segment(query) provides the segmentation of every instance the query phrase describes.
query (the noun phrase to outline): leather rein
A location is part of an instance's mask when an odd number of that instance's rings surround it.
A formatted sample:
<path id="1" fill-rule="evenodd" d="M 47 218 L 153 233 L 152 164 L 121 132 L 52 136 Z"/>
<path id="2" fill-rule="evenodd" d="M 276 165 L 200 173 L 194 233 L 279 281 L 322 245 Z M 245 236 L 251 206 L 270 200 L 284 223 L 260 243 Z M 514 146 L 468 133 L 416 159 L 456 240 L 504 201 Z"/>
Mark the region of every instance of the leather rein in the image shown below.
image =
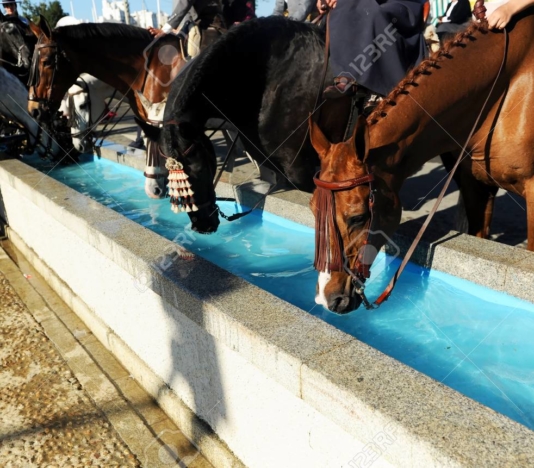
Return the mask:
<path id="1" fill-rule="evenodd" d="M 360 296 L 365 307 L 369 310 L 377 308 L 389 298 L 399 278 L 414 252 L 431 220 L 441 203 L 457 169 L 463 159 L 469 143 L 478 125 L 496 85 L 500 77 L 506 61 L 508 45 L 508 33 L 504 29 L 504 49 L 502 61 L 494 81 L 457 160 L 450 173 L 437 199 L 422 226 L 403 259 L 401 264 L 386 288 L 374 302 L 369 301 L 365 293 L 365 280 L 370 277 L 370 269 L 373 258 L 369 264 L 365 257 L 365 247 L 369 242 L 369 234 L 373 232 L 373 212 L 375 191 L 373 187 L 375 176 L 370 170 L 367 175 L 358 178 L 335 182 L 324 181 L 320 179 L 320 173 L 313 179 L 318 191 L 318 199 L 330 197 L 321 207 L 329 212 L 321 214 L 319 209 L 316 218 L 316 239 L 315 268 L 320 271 L 346 271 L 354 285 L 356 293 Z M 364 248 L 360 247 L 354 268 L 350 267 L 344 249 L 340 231 L 335 220 L 335 192 L 350 190 L 367 184 L 369 185 L 369 206 L 370 218 L 367 224 L 367 236 L 363 244 Z M 479 0 L 475 6 L 474 12 L 478 19 L 483 19 L 486 11 L 483 0 Z"/>

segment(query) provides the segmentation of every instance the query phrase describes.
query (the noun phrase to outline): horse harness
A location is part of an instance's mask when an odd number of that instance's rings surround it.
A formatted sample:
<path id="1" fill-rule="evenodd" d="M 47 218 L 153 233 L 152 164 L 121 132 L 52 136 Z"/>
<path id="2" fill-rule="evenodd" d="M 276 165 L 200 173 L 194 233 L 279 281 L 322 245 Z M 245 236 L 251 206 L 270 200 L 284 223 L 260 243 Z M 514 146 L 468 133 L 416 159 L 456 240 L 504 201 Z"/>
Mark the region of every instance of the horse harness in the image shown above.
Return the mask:
<path id="1" fill-rule="evenodd" d="M 161 158 L 167 161 L 165 167 L 173 173 L 172 167 L 179 167 L 178 171 L 183 171 L 184 164 L 165 154 L 158 143 L 154 142 L 149 142 L 147 152 L 148 166 L 152 167 L 161 165 Z M 210 207 L 217 211 L 221 217 L 230 222 L 237 220 L 253 212 L 265 199 L 271 192 L 270 188 L 258 201 L 252 208 L 246 211 L 227 216 L 216 202 L 223 201 L 236 202 L 236 198 L 224 197 L 216 197 L 215 204 L 209 201 L 195 206 L 199 209 Z M 214 181 L 214 190 L 217 185 L 225 168 L 231 154 L 239 137 L 239 134 L 234 140 L 228 150 L 222 165 L 217 175 L 211 174 Z M 167 178 L 167 174 L 149 174 L 144 171 L 144 177 L 152 179 L 158 179 Z M 187 156 L 197 145 L 193 142 L 188 148 L 181 153 L 182 157 Z M 178 126 L 181 124 L 174 119 L 162 122 L 162 126 L 166 126 L 173 125 Z M 215 133 L 220 130 L 227 121 L 223 121 L 223 123 L 210 134 L 209 139 Z M 179 203 L 179 200 L 174 200 L 175 197 L 171 194 L 171 204 Z M 189 177 L 185 174 L 185 181 Z M 171 192 L 174 189 L 170 188 L 169 192 Z"/>
<path id="2" fill-rule="evenodd" d="M 28 101 L 42 103 L 48 105 L 50 100 L 58 67 L 60 55 L 68 61 L 69 60 L 65 52 L 59 48 L 58 44 L 54 41 L 49 43 L 44 44 L 40 43 L 45 35 L 41 35 L 35 47 L 35 49 L 30 70 L 30 75 L 28 83 L 30 90 L 34 89 L 39 86 L 40 82 L 39 59 L 41 50 L 47 48 L 55 49 L 56 53 L 54 55 L 54 64 L 52 78 L 47 91 L 47 98 L 37 98 L 32 90 L 28 97 Z"/>
<path id="3" fill-rule="evenodd" d="M 372 304 L 367 298 L 365 292 L 365 280 L 370 277 L 370 268 L 374 258 L 367 258 L 365 246 L 369 243 L 369 238 L 373 231 L 373 214 L 375 190 L 373 184 L 375 177 L 374 173 L 367 168 L 367 174 L 358 178 L 341 181 L 328 182 L 320 179 L 320 172 L 314 178 L 314 182 L 317 188 L 318 202 L 318 213 L 316 217 L 316 249 L 314 267 L 320 271 L 345 271 L 349 276 L 366 309 L 376 309 L 389 298 L 399 278 L 414 252 L 426 229 L 439 206 L 466 151 L 468 145 L 477 127 L 497 83 L 500 77 L 506 61 L 508 45 L 508 34 L 505 28 L 504 33 L 504 50 L 501 64 L 494 81 L 456 162 L 449 174 L 447 179 L 435 203 L 407 252 L 401 264 L 388 285 L 378 298 Z M 351 268 L 344 249 L 340 231 L 335 219 L 335 193 L 356 188 L 367 184 L 369 188 L 369 207 L 370 217 L 368 223 L 367 236 L 363 243 L 364 247 L 360 249 L 356 258 L 355 266 Z M 484 0 L 477 0 L 474 11 L 479 19 L 484 18 L 485 11 Z"/>
<path id="4" fill-rule="evenodd" d="M 2 62 L 17 68 L 23 68 L 22 59 L 22 50 L 24 49 L 25 45 L 21 45 L 18 49 L 17 59 L 17 63 L 11 62 L 2 58 L 0 58 L 0 62 Z"/>

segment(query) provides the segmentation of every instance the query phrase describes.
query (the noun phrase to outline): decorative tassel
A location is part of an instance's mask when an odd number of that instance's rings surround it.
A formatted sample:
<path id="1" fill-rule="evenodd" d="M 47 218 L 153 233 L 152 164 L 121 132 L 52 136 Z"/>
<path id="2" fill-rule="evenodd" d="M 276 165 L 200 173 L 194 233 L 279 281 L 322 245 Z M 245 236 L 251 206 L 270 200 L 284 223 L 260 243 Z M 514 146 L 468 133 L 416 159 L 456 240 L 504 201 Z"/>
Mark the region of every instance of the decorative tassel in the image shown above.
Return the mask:
<path id="1" fill-rule="evenodd" d="M 168 158 L 165 166 L 169 172 L 169 183 L 168 185 L 171 205 L 171 208 L 174 213 L 183 212 L 189 213 L 193 211 L 198 211 L 198 207 L 194 203 L 192 197 L 194 193 L 188 180 L 189 176 L 185 172 L 181 163 L 172 158 Z"/>
<path id="2" fill-rule="evenodd" d="M 323 272 L 342 271 L 342 257 L 341 244 L 335 221 L 335 202 L 334 193 L 321 187 L 317 187 L 316 192 L 316 220 L 315 227 L 316 245 L 314 266 L 317 271 Z"/>

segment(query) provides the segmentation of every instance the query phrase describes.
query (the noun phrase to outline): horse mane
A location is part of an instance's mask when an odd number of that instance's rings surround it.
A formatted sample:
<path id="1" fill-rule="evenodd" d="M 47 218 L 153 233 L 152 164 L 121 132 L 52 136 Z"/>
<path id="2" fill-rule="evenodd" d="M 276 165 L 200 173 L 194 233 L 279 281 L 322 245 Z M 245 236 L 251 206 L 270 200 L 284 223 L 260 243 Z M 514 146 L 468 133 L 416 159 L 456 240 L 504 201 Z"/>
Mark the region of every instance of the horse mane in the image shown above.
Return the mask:
<path id="1" fill-rule="evenodd" d="M 188 85 L 182 87 L 179 93 L 174 100 L 173 105 L 182 108 L 196 95 L 198 89 L 202 87 L 204 79 L 220 72 L 217 68 L 221 63 L 224 67 L 224 60 L 238 51 L 245 54 L 248 49 L 260 54 L 260 46 L 271 47 L 271 42 L 267 36 L 271 33 L 273 37 L 281 37 L 276 31 L 285 31 L 295 35 L 302 34 L 310 34 L 311 40 L 317 40 L 324 48 L 324 34 L 317 26 L 300 22 L 290 21 L 285 18 L 276 16 L 272 16 L 264 18 L 258 18 L 243 22 L 237 27 L 231 29 L 211 46 L 203 51 L 179 76 L 175 83 L 179 80 L 181 75 Z M 254 38 L 256 41 L 247 41 L 247 36 Z M 256 34 L 260 31 L 264 31 L 264 35 Z"/>
<path id="2" fill-rule="evenodd" d="M 53 33 L 57 33 L 64 39 L 69 40 L 110 39 L 110 44 L 113 44 L 112 40 L 122 39 L 127 40 L 132 40 L 143 41 L 150 43 L 154 38 L 148 31 L 140 27 L 116 23 L 82 23 L 82 24 L 63 26 L 55 29 Z"/>
<path id="3" fill-rule="evenodd" d="M 400 95 L 405 95 L 409 94 L 408 86 L 418 86 L 423 76 L 432 74 L 431 69 L 440 70 L 439 63 L 446 59 L 452 59 L 451 52 L 455 47 L 466 47 L 468 43 L 474 39 L 473 35 L 475 32 L 488 33 L 487 22 L 478 23 L 474 21 L 466 30 L 459 33 L 453 38 L 448 41 L 437 51 L 432 54 L 429 58 L 422 61 L 417 67 L 410 71 L 407 75 L 380 103 L 367 119 L 370 125 L 374 125 L 387 115 L 386 110 L 389 106 L 395 106 Z"/>

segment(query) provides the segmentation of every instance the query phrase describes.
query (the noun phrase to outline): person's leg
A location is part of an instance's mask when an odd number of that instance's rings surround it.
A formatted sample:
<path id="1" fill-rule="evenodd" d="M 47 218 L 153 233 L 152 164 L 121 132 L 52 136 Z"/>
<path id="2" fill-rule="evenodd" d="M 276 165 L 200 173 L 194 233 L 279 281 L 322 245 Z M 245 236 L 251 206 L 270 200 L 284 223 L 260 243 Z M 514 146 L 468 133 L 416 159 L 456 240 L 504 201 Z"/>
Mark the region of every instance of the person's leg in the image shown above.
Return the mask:
<path id="1" fill-rule="evenodd" d="M 143 140 L 142 133 L 142 129 L 138 125 L 137 129 L 137 133 L 136 140 L 132 141 L 128 146 L 132 148 L 139 149 L 145 149 L 144 138 Z"/>

